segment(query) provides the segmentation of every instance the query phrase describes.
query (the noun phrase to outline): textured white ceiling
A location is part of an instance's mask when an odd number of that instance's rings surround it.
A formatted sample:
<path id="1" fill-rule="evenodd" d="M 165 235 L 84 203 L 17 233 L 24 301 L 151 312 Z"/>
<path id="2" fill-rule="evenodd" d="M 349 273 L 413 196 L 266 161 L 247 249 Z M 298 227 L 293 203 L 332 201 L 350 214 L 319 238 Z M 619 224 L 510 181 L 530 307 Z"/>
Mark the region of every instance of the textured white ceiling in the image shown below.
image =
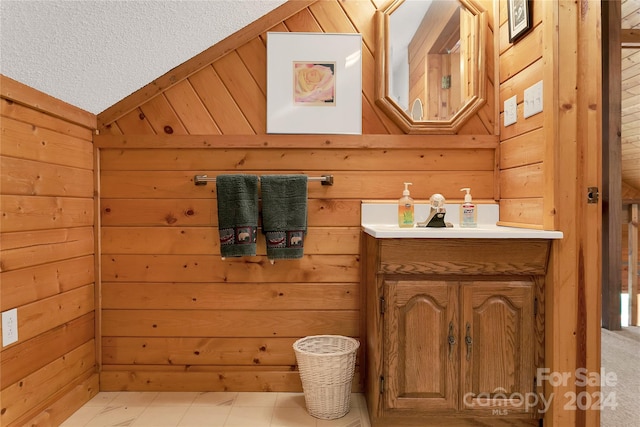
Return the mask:
<path id="1" fill-rule="evenodd" d="M 59 0 L 0 0 L 0 73 L 20 82 L 92 113 L 97 114 L 184 62 L 249 24 L 286 1 L 282 0 L 86 0 L 79 1 Z"/>

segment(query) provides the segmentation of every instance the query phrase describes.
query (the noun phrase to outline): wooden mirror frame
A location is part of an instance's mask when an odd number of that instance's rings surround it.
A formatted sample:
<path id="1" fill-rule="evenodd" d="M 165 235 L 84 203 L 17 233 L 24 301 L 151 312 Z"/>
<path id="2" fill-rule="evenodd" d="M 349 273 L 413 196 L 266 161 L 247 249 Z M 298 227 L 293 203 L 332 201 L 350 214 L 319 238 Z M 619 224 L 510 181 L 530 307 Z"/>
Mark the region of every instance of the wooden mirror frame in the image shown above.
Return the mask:
<path id="1" fill-rule="evenodd" d="M 390 27 L 390 15 L 406 0 L 392 0 L 376 11 L 375 17 L 377 50 L 375 58 L 375 103 L 382 110 L 407 134 L 456 134 L 462 125 L 479 110 L 486 101 L 486 55 L 484 50 L 487 27 L 487 12 L 472 0 L 458 0 L 462 7 L 469 11 L 473 16 L 473 35 L 471 45 L 471 56 L 476 59 L 469 62 L 476 65 L 468 74 L 473 77 L 471 82 L 473 89 L 470 96 L 450 119 L 444 120 L 428 120 L 416 121 L 411 118 L 410 114 L 403 110 L 389 94 L 389 63 L 388 59 L 390 47 L 389 35 Z"/>

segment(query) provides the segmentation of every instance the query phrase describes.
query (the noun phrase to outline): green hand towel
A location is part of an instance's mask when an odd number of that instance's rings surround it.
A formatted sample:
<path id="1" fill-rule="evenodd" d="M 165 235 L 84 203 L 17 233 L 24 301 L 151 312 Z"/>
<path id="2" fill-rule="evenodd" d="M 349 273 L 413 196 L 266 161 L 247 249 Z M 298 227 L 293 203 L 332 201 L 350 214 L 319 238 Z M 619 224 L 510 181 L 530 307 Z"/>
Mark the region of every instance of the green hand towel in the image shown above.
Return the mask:
<path id="1" fill-rule="evenodd" d="M 302 258 L 303 254 L 304 240 L 307 228 L 307 194 L 308 180 L 306 175 L 269 175 L 261 177 L 262 209 L 262 230 L 266 237 L 266 245 L 267 255 L 270 260 L 281 259 L 293 259 Z"/>
<path id="2" fill-rule="evenodd" d="M 220 175 L 216 177 L 216 186 L 218 210 L 218 223 L 220 243 L 220 252 L 222 257 L 256 256 L 256 238 L 258 222 L 258 177 L 254 175 L 234 174 L 236 175 Z"/>

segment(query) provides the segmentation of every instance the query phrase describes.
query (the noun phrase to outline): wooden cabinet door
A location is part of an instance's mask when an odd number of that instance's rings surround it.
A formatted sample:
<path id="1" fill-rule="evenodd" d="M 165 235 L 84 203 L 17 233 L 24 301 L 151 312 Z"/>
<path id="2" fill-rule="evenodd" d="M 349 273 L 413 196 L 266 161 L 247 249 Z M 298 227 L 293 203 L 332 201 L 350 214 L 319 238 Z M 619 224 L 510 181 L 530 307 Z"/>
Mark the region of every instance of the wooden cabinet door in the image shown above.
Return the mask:
<path id="1" fill-rule="evenodd" d="M 456 283 L 443 281 L 421 281 L 402 280 L 384 282 L 385 301 L 384 322 L 384 396 L 385 410 L 438 411 L 455 411 L 458 404 L 458 367 L 460 343 L 458 337 L 458 296 Z"/>
<path id="2" fill-rule="evenodd" d="M 472 281 L 461 283 L 462 300 L 460 360 L 462 368 L 462 409 L 490 415 L 506 415 L 513 413 L 534 412 L 535 408 L 530 404 L 533 400 L 535 368 L 534 363 L 534 283 L 527 281 Z"/>

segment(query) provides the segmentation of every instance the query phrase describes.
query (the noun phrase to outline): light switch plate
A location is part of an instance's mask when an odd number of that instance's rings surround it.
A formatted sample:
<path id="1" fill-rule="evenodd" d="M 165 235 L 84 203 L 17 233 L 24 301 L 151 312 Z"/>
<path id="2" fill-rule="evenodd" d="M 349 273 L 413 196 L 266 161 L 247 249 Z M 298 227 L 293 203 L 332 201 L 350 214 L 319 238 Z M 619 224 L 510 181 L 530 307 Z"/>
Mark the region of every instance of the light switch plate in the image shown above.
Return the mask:
<path id="1" fill-rule="evenodd" d="M 16 308 L 2 312 L 2 346 L 4 347 L 9 345 L 18 341 L 18 332 L 17 309 Z"/>
<path id="2" fill-rule="evenodd" d="M 505 127 L 516 123 L 517 119 L 517 99 L 515 94 L 514 96 L 504 101 L 504 125 Z"/>
<path id="3" fill-rule="evenodd" d="M 528 88 L 524 90 L 524 103 L 523 114 L 524 118 L 530 117 L 543 111 L 543 81 L 539 81 L 533 85 Z"/>

